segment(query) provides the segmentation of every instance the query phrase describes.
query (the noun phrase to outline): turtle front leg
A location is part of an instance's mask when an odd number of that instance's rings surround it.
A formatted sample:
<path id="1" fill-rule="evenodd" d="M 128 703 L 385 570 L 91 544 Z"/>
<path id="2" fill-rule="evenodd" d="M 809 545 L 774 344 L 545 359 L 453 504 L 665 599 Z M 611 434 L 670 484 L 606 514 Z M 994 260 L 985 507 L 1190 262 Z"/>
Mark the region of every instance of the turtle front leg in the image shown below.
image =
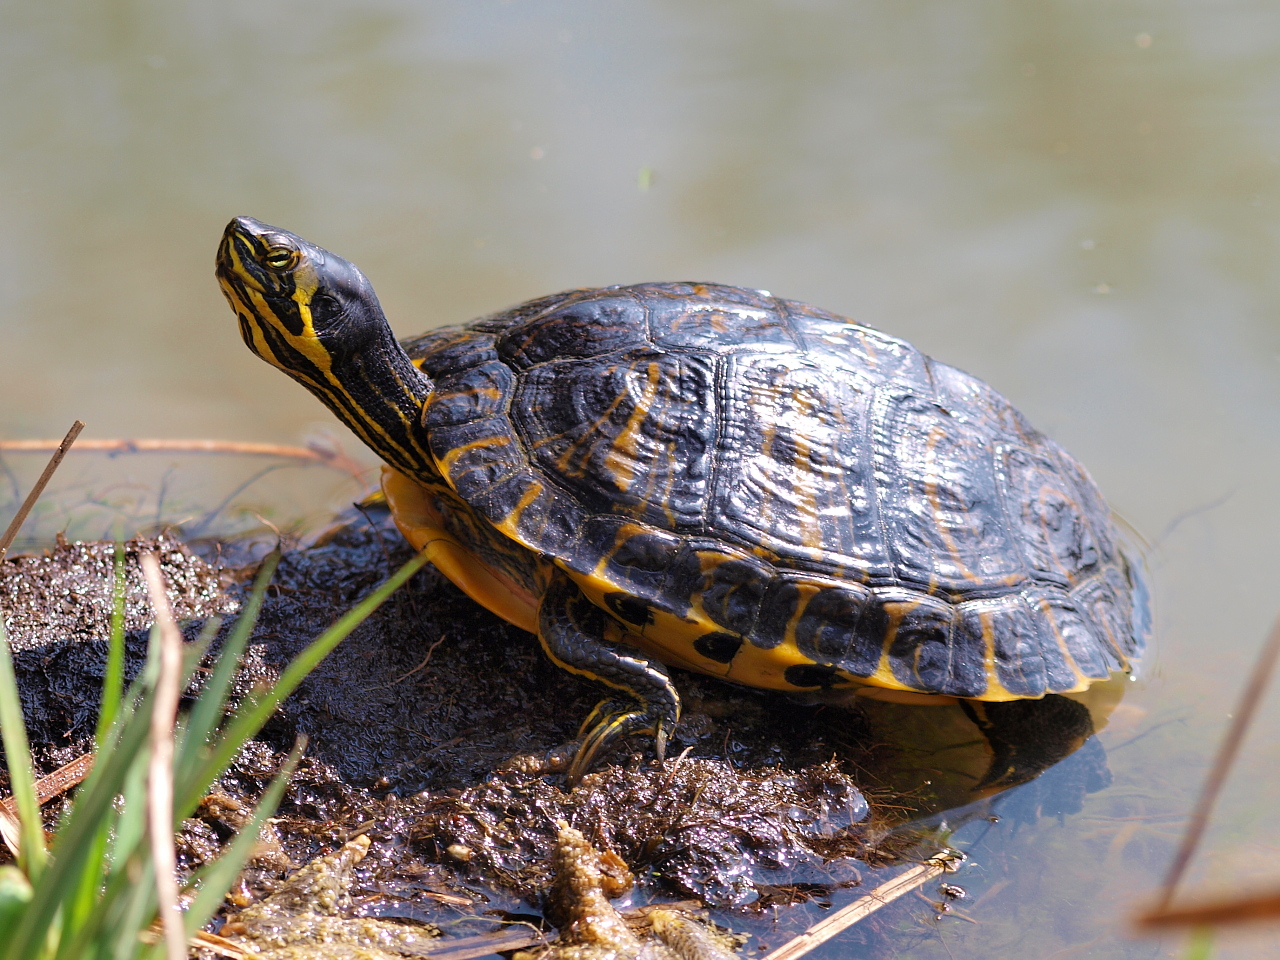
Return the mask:
<path id="1" fill-rule="evenodd" d="M 606 613 L 590 602 L 566 574 L 557 570 L 542 597 L 538 613 L 540 642 L 552 661 L 569 672 L 603 683 L 624 695 L 603 700 L 586 719 L 580 731 L 582 742 L 569 769 L 568 781 L 575 784 L 619 737 L 646 731 L 655 737 L 655 752 L 660 761 L 664 757 L 666 742 L 680 715 L 680 699 L 665 668 L 628 645 L 611 643 L 605 635 L 613 623 Z"/>

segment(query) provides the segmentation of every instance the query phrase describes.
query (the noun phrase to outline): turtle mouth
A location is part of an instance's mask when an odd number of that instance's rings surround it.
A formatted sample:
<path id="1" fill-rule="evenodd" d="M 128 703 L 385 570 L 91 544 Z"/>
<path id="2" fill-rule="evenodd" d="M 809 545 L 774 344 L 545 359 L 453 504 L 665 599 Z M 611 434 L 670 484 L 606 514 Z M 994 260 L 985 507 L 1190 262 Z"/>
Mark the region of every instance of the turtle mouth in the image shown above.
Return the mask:
<path id="1" fill-rule="evenodd" d="M 215 258 L 215 273 L 224 287 L 246 285 L 259 293 L 268 294 L 271 288 L 265 282 L 265 271 L 259 261 L 261 244 L 259 231 L 252 228 L 258 224 L 249 218 L 236 217 L 226 227 Z"/>

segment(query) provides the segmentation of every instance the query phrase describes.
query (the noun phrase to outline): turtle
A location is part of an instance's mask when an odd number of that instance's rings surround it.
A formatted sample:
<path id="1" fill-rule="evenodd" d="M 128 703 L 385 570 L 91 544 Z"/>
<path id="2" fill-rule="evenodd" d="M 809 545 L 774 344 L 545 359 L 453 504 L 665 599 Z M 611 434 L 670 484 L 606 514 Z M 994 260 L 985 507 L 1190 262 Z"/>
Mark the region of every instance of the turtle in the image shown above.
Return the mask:
<path id="1" fill-rule="evenodd" d="M 652 283 L 561 291 L 473 321 L 397 341 L 369 281 L 355 265 L 283 229 L 242 216 L 229 222 L 219 246 L 215 271 L 249 349 L 305 386 L 384 460 L 383 490 L 401 532 L 465 593 L 510 623 L 535 635 L 554 664 L 606 686 L 607 695 L 584 722 L 569 777 L 578 778 L 621 736 L 645 733 L 660 760 L 681 709 L 670 666 L 758 688 L 808 694 L 993 705 L 1076 693 L 1133 667 L 1150 632 L 1147 592 L 1140 563 L 1086 470 L 986 383 L 864 323 L 759 290 L 699 282 Z"/>

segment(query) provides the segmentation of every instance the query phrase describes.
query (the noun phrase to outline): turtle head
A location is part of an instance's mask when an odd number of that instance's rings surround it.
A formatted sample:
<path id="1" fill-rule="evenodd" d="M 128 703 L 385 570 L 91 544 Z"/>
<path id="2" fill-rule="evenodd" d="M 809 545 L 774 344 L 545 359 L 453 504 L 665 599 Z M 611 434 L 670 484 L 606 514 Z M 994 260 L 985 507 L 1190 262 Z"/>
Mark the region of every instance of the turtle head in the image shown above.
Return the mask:
<path id="1" fill-rule="evenodd" d="M 237 217 L 228 224 L 217 252 L 216 273 L 222 290 L 239 321 L 241 336 L 252 351 L 305 385 L 387 462 L 414 476 L 432 470 L 419 425 L 422 404 L 432 387 L 431 381 L 412 362 L 396 340 L 369 281 L 355 265 L 287 231 L 247 217 Z"/>

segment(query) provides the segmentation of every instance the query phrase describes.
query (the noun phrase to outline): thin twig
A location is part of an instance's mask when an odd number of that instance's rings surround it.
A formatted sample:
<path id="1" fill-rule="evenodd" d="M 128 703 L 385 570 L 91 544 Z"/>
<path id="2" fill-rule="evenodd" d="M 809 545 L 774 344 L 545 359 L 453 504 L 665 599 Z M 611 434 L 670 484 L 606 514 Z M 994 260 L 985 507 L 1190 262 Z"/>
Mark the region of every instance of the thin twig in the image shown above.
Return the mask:
<path id="1" fill-rule="evenodd" d="M 1278 617 L 1264 645 L 1233 717 L 1231 725 L 1220 747 L 1213 766 L 1207 778 L 1179 848 L 1162 887 L 1153 915 L 1165 912 L 1204 832 L 1212 809 L 1223 786 L 1261 699 L 1280 652 L 1280 617 Z"/>
<path id="2" fill-rule="evenodd" d="M 924 862 L 910 868 L 801 933 L 785 944 L 764 956 L 761 960 L 795 960 L 892 901 L 916 889 L 936 876 L 956 870 L 957 856 L 949 851 L 940 851 Z"/>
<path id="3" fill-rule="evenodd" d="M 176 875 L 176 857 L 173 834 L 173 771 L 174 731 L 181 686 L 182 637 L 173 617 L 157 558 L 149 552 L 140 556 L 140 565 L 144 574 L 159 633 L 159 653 L 160 667 L 155 692 L 155 703 L 151 721 L 148 781 L 148 812 L 159 912 L 164 931 L 168 960 L 185 960 L 187 955 L 182 916 L 178 909 L 179 890 Z"/>
<path id="4" fill-rule="evenodd" d="M 351 459 L 337 446 L 330 448 L 316 442 L 304 447 L 263 443 L 192 439 L 143 439 L 106 439 L 86 441 L 76 446 L 77 452 L 103 452 L 111 454 L 140 453 L 204 453 L 266 456 L 315 461 L 343 471 L 359 479 L 369 468 Z M 57 441 L 46 439 L 27 440 L 0 440 L 0 452 L 33 453 L 54 450 L 58 445 Z"/>
<path id="5" fill-rule="evenodd" d="M 1248 896 L 1236 899 L 1215 901 L 1150 913 L 1139 918 L 1138 923 L 1142 928 L 1157 929 L 1178 926 L 1200 927 L 1263 920 L 1273 920 L 1280 916 L 1280 891 L 1272 891 L 1265 894 Z"/>
<path id="6" fill-rule="evenodd" d="M 56 444 L 53 455 L 39 478 L 5 532 L 0 538 L 0 560 L 2 560 L 25 520 L 68 450 L 86 425 L 77 419 L 61 442 Z"/>
<path id="7" fill-rule="evenodd" d="M 433 654 L 437 647 L 441 645 L 447 638 L 446 636 L 440 636 L 429 648 L 423 660 L 417 665 L 405 673 L 391 680 L 387 683 L 383 685 L 368 689 L 384 689 L 397 684 L 419 672 L 429 664 Z"/>

